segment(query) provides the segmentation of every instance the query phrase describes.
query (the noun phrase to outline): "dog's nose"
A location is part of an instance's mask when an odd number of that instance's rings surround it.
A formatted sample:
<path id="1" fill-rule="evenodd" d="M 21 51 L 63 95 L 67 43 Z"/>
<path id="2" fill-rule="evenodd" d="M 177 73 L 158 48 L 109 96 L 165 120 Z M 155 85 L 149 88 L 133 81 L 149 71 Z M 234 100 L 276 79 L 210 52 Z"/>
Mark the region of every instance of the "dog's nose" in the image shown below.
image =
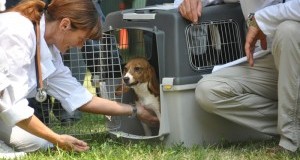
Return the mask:
<path id="1" fill-rule="evenodd" d="M 129 77 L 123 77 L 123 79 L 124 83 L 128 84 L 129 82 Z"/>

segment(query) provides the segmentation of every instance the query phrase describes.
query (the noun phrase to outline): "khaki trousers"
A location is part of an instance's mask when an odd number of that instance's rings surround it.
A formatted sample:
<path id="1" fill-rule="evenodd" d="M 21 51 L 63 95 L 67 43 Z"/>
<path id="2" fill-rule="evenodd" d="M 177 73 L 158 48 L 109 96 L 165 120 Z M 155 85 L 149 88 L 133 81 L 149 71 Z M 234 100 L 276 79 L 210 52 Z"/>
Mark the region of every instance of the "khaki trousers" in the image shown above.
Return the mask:
<path id="1" fill-rule="evenodd" d="M 300 23 L 293 21 L 284 21 L 278 27 L 273 40 L 272 49 L 272 53 L 255 60 L 254 67 L 250 67 L 247 63 L 240 64 L 236 66 L 225 68 L 206 76 L 199 81 L 195 92 L 196 98 L 201 107 L 207 111 L 216 114 L 232 121 L 270 135 L 274 135 L 279 134 L 281 138 L 279 145 L 291 151 L 296 151 L 300 144 L 300 65 Z"/>

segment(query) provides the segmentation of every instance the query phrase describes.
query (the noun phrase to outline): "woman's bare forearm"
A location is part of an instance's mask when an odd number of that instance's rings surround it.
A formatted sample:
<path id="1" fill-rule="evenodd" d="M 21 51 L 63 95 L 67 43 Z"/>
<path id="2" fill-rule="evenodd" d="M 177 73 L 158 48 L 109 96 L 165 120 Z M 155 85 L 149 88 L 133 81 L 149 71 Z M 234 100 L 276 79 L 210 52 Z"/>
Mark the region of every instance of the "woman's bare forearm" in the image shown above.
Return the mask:
<path id="1" fill-rule="evenodd" d="M 125 104 L 120 103 L 101 98 L 95 96 L 95 97 L 92 98 L 92 100 L 81 107 L 79 109 L 80 111 L 92 113 L 98 114 L 109 115 L 113 115 L 111 116 L 118 115 L 131 115 L 132 113 L 132 109 L 131 105 Z"/>
<path id="2" fill-rule="evenodd" d="M 52 143 L 55 144 L 57 144 L 60 138 L 59 137 L 60 135 L 54 132 L 43 123 L 34 115 L 17 123 L 17 127 L 18 126 L 23 129 L 32 134 L 47 140 Z"/>

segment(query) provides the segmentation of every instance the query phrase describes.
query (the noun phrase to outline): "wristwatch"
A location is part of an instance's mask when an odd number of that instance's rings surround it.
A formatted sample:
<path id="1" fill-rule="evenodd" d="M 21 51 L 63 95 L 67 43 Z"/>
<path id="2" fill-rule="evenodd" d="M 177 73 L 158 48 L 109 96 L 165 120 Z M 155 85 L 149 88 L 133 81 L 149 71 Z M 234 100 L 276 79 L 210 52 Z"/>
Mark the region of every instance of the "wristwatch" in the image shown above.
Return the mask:
<path id="1" fill-rule="evenodd" d="M 131 106 L 132 108 L 132 113 L 130 117 L 129 115 L 129 118 L 133 118 L 137 116 L 137 108 L 135 106 Z"/>
<path id="2" fill-rule="evenodd" d="M 256 21 L 254 16 L 255 14 L 254 13 L 250 13 L 248 16 L 247 22 L 247 26 L 250 27 L 250 26 L 254 27 L 259 28 L 259 27 Z"/>

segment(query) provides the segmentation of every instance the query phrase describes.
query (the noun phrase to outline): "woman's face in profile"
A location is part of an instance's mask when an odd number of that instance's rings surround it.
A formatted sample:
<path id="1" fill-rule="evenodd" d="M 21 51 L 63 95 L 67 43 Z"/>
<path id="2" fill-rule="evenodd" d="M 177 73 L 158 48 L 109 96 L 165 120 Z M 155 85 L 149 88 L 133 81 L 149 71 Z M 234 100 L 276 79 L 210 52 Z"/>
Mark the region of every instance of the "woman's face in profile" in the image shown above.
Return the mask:
<path id="1" fill-rule="evenodd" d="M 52 39 L 54 39 L 54 44 L 59 50 L 62 54 L 64 53 L 71 48 L 75 48 L 76 47 L 81 48 L 84 44 L 87 39 L 88 39 L 88 35 L 89 31 L 88 30 L 76 29 L 72 28 L 71 21 L 67 18 L 63 18 L 59 23 L 59 25 L 56 25 L 55 32 L 52 36 L 56 36 Z"/>
<path id="2" fill-rule="evenodd" d="M 58 39 L 58 43 L 57 41 L 56 46 L 60 51 L 63 54 L 68 50 L 71 48 L 76 48 L 74 47 L 80 48 L 82 47 L 87 39 L 87 31 L 76 29 L 78 30 L 71 30 L 66 32 L 59 38 Z"/>

